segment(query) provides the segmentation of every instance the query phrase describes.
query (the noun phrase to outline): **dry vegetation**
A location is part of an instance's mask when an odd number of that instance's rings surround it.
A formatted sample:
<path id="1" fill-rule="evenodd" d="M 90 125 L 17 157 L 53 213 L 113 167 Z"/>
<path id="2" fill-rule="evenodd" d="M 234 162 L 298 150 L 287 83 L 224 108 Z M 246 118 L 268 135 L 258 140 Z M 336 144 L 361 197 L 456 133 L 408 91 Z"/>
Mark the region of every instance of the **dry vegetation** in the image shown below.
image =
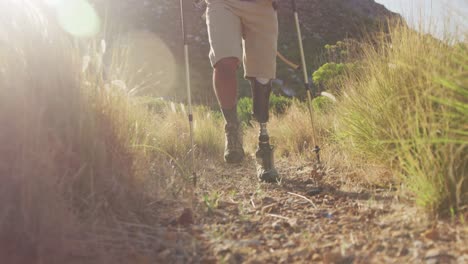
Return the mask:
<path id="1" fill-rule="evenodd" d="M 129 239 L 116 235 L 123 231 L 122 223 L 147 224 L 158 218 L 153 204 L 167 195 L 166 189 L 184 189 L 183 172 L 173 167 L 164 153 L 139 146 L 154 146 L 155 134 L 160 128 L 147 111 L 131 102 L 127 94 L 102 79 L 102 70 L 95 61 L 90 61 L 95 67 L 82 67 L 82 56 L 71 40 L 53 20 L 45 16 L 41 6 L 27 1 L 1 1 L 0 8 L 3 12 L 0 26 L 3 37 L 0 41 L 0 155 L 1 195 L 0 228 L 1 258 L 9 263 L 64 263 L 71 250 L 81 250 L 75 243 L 92 243 L 97 239 L 105 239 L 97 234 L 89 235 L 104 227 L 115 233 L 114 242 Z M 95 50 L 96 55 L 103 51 Z"/>
<path id="2" fill-rule="evenodd" d="M 272 117 L 270 126 L 284 182 L 276 187 L 255 183 L 252 159 L 247 159 L 246 166 L 225 168 L 220 159 L 223 149 L 223 123 L 220 114 L 203 107 L 195 108 L 195 137 L 197 160 L 194 168 L 202 179 L 195 199 L 190 184 L 190 151 L 187 119 L 184 106 L 169 102 L 157 102 L 157 112 L 150 103 L 133 98 L 118 83 L 103 79 L 103 71 L 97 58 L 102 58 L 105 48 L 92 48 L 91 61 L 83 68 L 83 54 L 53 20 L 45 16 L 39 3 L 26 5 L 20 1 L 2 1 L 0 10 L 12 10 L 3 13 L 0 22 L 0 205 L 0 258 L 9 263 L 56 263 L 113 262 L 108 256 L 118 257 L 123 254 L 130 263 L 150 263 L 154 259 L 161 261 L 178 257 L 183 261 L 241 262 L 247 260 L 283 262 L 304 262 L 311 259 L 328 263 L 339 261 L 386 261 L 394 257 L 406 262 L 424 259 L 433 248 L 440 248 L 449 260 L 465 260 L 463 246 L 468 238 L 465 223 L 467 208 L 467 73 L 468 56 L 466 44 L 451 45 L 397 26 L 390 32 L 390 38 L 379 46 L 365 46 L 359 71 L 347 72 L 341 83 L 342 89 L 336 104 L 325 112 L 316 112 L 314 116 L 317 138 L 323 150 L 323 167 L 312 167 L 312 137 L 307 109 L 302 102 L 295 101 L 286 113 Z M 415 200 L 431 215 L 453 213 L 448 221 L 433 222 L 412 205 Z M 257 127 L 245 127 L 248 152 L 253 153 L 257 135 Z M 194 219 L 177 218 L 184 206 L 198 217 L 195 228 L 188 228 Z M 186 226 L 191 236 L 178 229 L 167 232 L 169 224 Z M 324 190 L 319 196 L 309 190 L 318 186 Z M 433 243 L 418 248 L 414 240 Z M 409 248 L 395 248 L 388 244 L 399 244 Z"/>

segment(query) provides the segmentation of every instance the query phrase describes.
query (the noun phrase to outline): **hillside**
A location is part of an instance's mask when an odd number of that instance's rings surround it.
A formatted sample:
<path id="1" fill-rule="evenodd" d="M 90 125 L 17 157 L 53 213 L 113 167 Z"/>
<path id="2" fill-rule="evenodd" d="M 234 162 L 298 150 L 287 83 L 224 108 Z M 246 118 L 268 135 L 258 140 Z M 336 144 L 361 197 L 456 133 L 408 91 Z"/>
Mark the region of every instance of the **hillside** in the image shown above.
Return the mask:
<path id="1" fill-rule="evenodd" d="M 345 38 L 360 38 L 363 32 L 371 32 L 377 29 L 379 23 L 390 17 L 398 17 L 398 15 L 389 11 L 383 6 L 372 0 L 331 0 L 327 1 L 311 0 L 297 0 L 303 33 L 305 50 L 310 70 L 314 70 L 319 66 L 320 58 L 324 45 L 334 43 Z M 121 36 L 133 32 L 142 30 L 151 32 L 167 46 L 178 63 L 178 72 L 174 78 L 180 80 L 182 55 L 182 42 L 180 34 L 179 9 L 178 1 L 169 0 L 151 1 L 141 1 L 123 0 L 113 1 L 110 6 L 108 0 L 95 0 L 100 10 L 104 13 L 109 15 L 110 24 L 120 23 L 119 28 L 107 28 L 107 39 L 115 41 L 115 35 Z M 191 54 L 192 70 L 192 78 L 195 88 L 194 97 L 197 102 L 211 105 L 216 103 L 211 86 L 211 69 L 208 58 L 209 46 L 205 22 L 203 18 L 203 8 L 197 7 L 190 1 L 186 1 L 186 12 Z M 279 19 L 280 29 L 279 50 L 293 61 L 299 62 L 299 54 L 297 48 L 297 39 L 293 21 L 293 14 L 289 1 L 279 1 Z M 185 89 L 180 81 L 175 81 L 172 88 L 165 89 L 166 92 L 160 92 L 156 86 L 144 91 L 155 95 L 169 97 L 173 99 L 184 99 Z M 295 80 L 291 85 L 300 87 L 299 80 L 283 63 L 278 64 L 278 79 Z M 153 62 L 152 72 L 167 71 L 167 62 Z M 241 91 L 241 96 L 247 95 L 250 91 L 244 82 Z M 158 52 L 157 50 L 147 50 L 145 54 Z M 167 87 L 167 82 L 159 85 Z M 162 80 L 155 78 L 154 83 Z M 141 60 L 139 64 L 145 64 Z"/>

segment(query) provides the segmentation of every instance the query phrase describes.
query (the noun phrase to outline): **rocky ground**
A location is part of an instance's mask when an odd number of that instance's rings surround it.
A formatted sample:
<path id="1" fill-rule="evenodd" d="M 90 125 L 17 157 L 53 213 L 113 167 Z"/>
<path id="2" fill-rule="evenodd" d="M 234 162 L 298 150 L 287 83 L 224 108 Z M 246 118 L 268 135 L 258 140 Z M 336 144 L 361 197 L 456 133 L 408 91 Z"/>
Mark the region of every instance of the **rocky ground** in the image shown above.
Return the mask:
<path id="1" fill-rule="evenodd" d="M 261 184 L 255 180 L 254 160 L 248 160 L 241 166 L 232 166 L 219 163 L 207 162 L 197 193 L 194 210 L 168 204 L 165 210 L 172 213 L 164 221 L 163 241 L 175 246 L 163 246 L 151 254 L 160 261 L 169 261 L 173 263 L 468 263 L 468 226 L 458 220 L 433 220 L 390 187 L 365 186 L 331 169 L 320 171 L 304 165 L 297 161 L 283 160 L 277 165 L 284 178 L 279 185 Z M 152 263 L 152 257 L 142 258 L 139 254 L 132 263 Z"/>

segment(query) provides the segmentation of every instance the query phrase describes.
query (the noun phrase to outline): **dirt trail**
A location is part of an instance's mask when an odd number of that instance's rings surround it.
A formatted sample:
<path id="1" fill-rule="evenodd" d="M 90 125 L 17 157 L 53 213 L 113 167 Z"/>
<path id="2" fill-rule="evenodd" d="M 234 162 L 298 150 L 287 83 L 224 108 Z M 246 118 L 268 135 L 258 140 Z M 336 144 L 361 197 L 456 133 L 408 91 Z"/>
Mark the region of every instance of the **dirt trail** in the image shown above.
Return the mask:
<path id="1" fill-rule="evenodd" d="M 285 160 L 279 162 L 278 167 L 284 178 L 280 185 L 262 184 L 256 182 L 253 160 L 248 160 L 240 167 L 221 164 L 211 164 L 203 174 L 204 178 L 200 185 L 201 204 L 197 211 L 196 222 L 191 231 L 202 243 L 197 260 L 201 262 L 248 263 L 435 263 L 468 263 L 468 230 L 466 226 L 445 221 L 429 220 L 426 214 L 419 211 L 408 202 L 399 201 L 393 190 L 373 188 L 373 190 L 363 189 L 357 186 L 351 187 L 339 175 L 332 172 L 319 173 L 311 168 Z M 321 187 L 321 192 L 317 193 L 317 187 Z"/>
<path id="2" fill-rule="evenodd" d="M 431 263 L 468 263 L 468 229 L 466 225 L 448 220 L 441 221 L 433 220 L 409 202 L 399 200 L 394 190 L 374 187 L 365 188 L 330 170 L 326 173 L 321 173 L 296 161 L 283 160 L 278 163 L 279 172 L 285 177 L 280 185 L 258 183 L 255 177 L 254 161 L 250 159 L 240 166 L 232 166 L 220 163 L 206 162 L 197 193 L 198 201 L 194 211 L 173 204 L 157 205 L 158 211 L 169 213 L 161 226 L 160 241 L 157 247 L 151 245 L 152 257 L 141 257 L 140 253 L 121 263 L 154 263 L 154 259 L 170 263 Z M 322 190 L 317 193 L 317 186 Z"/>

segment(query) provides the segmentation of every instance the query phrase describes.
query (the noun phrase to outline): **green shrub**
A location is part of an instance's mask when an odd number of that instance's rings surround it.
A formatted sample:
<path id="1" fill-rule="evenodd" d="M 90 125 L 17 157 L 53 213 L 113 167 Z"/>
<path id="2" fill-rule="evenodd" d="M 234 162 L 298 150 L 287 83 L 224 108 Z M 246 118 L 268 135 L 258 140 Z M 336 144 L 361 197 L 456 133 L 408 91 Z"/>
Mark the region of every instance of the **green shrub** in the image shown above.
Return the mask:
<path id="1" fill-rule="evenodd" d="M 279 95 L 271 94 L 270 99 L 270 109 L 274 114 L 279 115 L 283 114 L 288 110 L 292 103 L 292 99 Z"/>
<path id="2" fill-rule="evenodd" d="M 333 107 L 335 103 L 329 98 L 324 96 L 320 96 L 313 99 L 312 104 L 313 110 L 320 114 L 324 114 L 329 112 Z"/>
<path id="3" fill-rule="evenodd" d="M 249 125 L 252 119 L 252 115 L 253 107 L 252 99 L 249 97 L 242 97 L 238 102 L 238 106 L 237 104 L 238 110 L 239 120 L 243 123 Z"/>
<path id="4" fill-rule="evenodd" d="M 285 114 L 286 112 L 292 104 L 292 99 L 283 96 L 271 94 L 270 99 L 270 103 L 269 108 L 272 114 L 279 115 Z M 248 97 L 242 97 L 238 102 L 238 110 L 239 120 L 245 124 L 250 125 L 253 118 L 252 114 L 253 110 L 252 98 Z"/>
<path id="5" fill-rule="evenodd" d="M 312 77 L 313 79 L 313 83 L 320 88 L 325 89 L 337 90 L 339 86 L 339 82 L 347 69 L 349 65 L 342 63 L 327 63 L 322 65 L 318 70 L 314 72 Z"/>
<path id="6" fill-rule="evenodd" d="M 326 61 L 330 62 L 339 63 L 348 62 L 353 61 L 360 56 L 360 43 L 355 40 L 351 39 L 346 39 L 342 41 L 339 41 L 333 45 L 329 44 L 325 45 Z"/>

